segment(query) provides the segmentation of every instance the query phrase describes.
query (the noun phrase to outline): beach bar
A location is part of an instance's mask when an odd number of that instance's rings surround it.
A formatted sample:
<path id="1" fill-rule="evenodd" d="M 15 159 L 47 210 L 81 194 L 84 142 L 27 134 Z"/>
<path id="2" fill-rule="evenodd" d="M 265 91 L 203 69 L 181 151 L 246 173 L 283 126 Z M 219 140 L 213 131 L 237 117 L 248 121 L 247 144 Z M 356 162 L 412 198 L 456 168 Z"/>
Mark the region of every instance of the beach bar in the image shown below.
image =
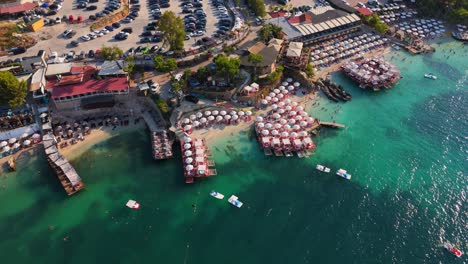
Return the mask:
<path id="1" fill-rule="evenodd" d="M 199 139 L 188 137 L 184 137 L 180 142 L 182 154 L 182 159 L 184 170 L 184 175 L 186 183 L 193 183 L 195 178 L 201 178 L 218 175 L 216 169 L 214 168 L 215 164 L 213 160 L 209 160 L 208 158 L 212 157 L 211 153 L 208 148 L 206 144 L 205 139 Z"/>
<path id="2" fill-rule="evenodd" d="M 57 143 L 54 136 L 49 134 L 43 135 L 43 142 L 48 163 L 53 170 L 56 174 L 67 194 L 70 196 L 74 194 L 84 188 L 84 184 L 76 171 L 64 156 L 58 152 Z"/>

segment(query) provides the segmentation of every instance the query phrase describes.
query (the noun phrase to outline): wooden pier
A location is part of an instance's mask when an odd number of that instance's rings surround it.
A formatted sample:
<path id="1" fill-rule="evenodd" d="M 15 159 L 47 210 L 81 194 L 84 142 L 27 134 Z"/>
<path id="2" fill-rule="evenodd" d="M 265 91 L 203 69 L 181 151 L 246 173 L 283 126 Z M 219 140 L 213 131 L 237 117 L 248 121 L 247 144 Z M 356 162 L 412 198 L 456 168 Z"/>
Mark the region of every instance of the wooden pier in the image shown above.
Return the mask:
<path id="1" fill-rule="evenodd" d="M 334 122 L 327 122 L 321 121 L 318 123 L 322 126 L 330 127 L 335 128 L 345 128 L 345 125 Z"/>
<path id="2" fill-rule="evenodd" d="M 170 137 L 168 131 L 158 126 L 153 117 L 149 112 L 143 113 L 143 118 L 148 127 L 151 135 L 152 153 L 154 159 L 157 160 L 167 159 L 173 156 L 172 146 L 174 141 L 174 139 Z"/>
<path id="3" fill-rule="evenodd" d="M 70 196 L 74 194 L 84 188 L 84 184 L 79 176 L 75 170 L 64 156 L 58 152 L 57 143 L 53 135 L 47 134 L 43 136 L 43 144 L 45 149 L 45 153 L 47 157 L 47 160 L 50 166 L 56 174 L 67 194 Z"/>

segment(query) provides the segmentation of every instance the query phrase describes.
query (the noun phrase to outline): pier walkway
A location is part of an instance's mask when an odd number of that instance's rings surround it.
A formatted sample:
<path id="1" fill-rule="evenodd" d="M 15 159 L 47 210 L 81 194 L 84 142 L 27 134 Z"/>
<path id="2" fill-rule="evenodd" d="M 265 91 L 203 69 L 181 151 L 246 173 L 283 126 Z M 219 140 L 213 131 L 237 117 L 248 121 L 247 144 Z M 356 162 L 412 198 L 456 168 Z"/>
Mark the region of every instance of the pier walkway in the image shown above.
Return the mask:
<path id="1" fill-rule="evenodd" d="M 328 122 L 320 121 L 319 124 L 323 126 L 335 128 L 345 128 L 345 125 L 334 122 Z"/>

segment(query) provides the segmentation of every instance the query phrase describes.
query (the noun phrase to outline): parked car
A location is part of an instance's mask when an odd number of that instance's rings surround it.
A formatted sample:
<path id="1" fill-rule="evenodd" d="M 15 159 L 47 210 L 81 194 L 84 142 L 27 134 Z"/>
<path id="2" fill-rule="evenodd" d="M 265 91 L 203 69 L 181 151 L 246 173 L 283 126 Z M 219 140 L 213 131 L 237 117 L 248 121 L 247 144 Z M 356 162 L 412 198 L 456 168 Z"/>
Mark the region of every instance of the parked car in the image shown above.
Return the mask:
<path id="1" fill-rule="evenodd" d="M 110 26 L 106 26 L 105 29 L 106 29 L 110 32 L 114 31 L 114 27 Z"/>
<path id="2" fill-rule="evenodd" d="M 94 50 L 89 50 L 88 55 L 89 58 L 94 58 L 95 57 L 95 53 Z"/>
<path id="3" fill-rule="evenodd" d="M 115 28 L 119 28 L 121 26 L 120 23 L 116 22 L 111 25 Z"/>
<path id="4" fill-rule="evenodd" d="M 86 9 L 88 11 L 96 10 L 97 8 L 97 6 L 93 5 L 89 6 L 87 6 Z"/>
<path id="5" fill-rule="evenodd" d="M 26 52 L 27 49 L 24 47 L 14 47 L 16 48 L 12 48 L 10 51 L 15 55 L 21 54 Z"/>
<path id="6" fill-rule="evenodd" d="M 123 28 L 122 31 L 123 32 L 129 33 L 129 34 L 133 33 L 133 29 L 130 27 L 125 27 L 127 28 Z"/>
<path id="7" fill-rule="evenodd" d="M 70 44 L 70 46 L 75 47 L 77 47 L 79 44 L 79 42 L 75 41 L 71 41 Z"/>

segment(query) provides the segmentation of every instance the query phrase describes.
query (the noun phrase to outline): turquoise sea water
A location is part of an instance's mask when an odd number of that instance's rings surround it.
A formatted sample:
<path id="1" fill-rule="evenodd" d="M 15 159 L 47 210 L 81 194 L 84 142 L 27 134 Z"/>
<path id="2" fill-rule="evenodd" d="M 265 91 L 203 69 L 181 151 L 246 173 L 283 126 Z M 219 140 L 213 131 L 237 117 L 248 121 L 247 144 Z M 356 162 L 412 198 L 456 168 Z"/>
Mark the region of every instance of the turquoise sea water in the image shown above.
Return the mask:
<path id="1" fill-rule="evenodd" d="M 376 93 L 362 90 L 339 73 L 333 78 L 353 95 L 353 100 L 345 104 L 336 104 L 320 98 L 320 106 L 309 106 L 309 113 L 325 120 L 335 120 L 348 126 L 343 130 L 322 130 L 314 139 L 318 146 L 316 155 L 308 159 L 265 157 L 249 132 L 243 132 L 211 143 L 219 176 L 189 185 L 183 183 L 180 155 L 169 161 L 156 162 L 152 160 L 148 133 L 143 131 L 120 136 L 98 145 L 73 162 L 86 184 L 86 190 L 68 199 L 42 155 L 19 164 L 20 172 L 0 177 L 0 258 L 3 263 L 293 263 L 464 263 L 468 258 L 456 259 L 442 250 L 441 243 L 446 240 L 456 244 L 468 253 L 467 167 L 468 131 L 467 49 L 457 42 L 445 42 L 432 55 L 412 56 L 402 52 L 394 52 L 387 57 L 401 69 L 403 78 L 392 90 Z M 332 174 L 324 174 L 313 169 L 317 163 L 336 169 L 345 167 L 353 176 L 352 181 L 345 181 Z M 207 194 L 212 188 L 228 196 L 235 193 L 244 204 L 240 210 L 223 201 L 214 199 Z M 130 210 L 124 206 L 128 199 L 135 199 L 143 205 L 139 211 Z M 432 72 L 440 78 L 435 81 L 423 78 L 425 72 Z"/>

